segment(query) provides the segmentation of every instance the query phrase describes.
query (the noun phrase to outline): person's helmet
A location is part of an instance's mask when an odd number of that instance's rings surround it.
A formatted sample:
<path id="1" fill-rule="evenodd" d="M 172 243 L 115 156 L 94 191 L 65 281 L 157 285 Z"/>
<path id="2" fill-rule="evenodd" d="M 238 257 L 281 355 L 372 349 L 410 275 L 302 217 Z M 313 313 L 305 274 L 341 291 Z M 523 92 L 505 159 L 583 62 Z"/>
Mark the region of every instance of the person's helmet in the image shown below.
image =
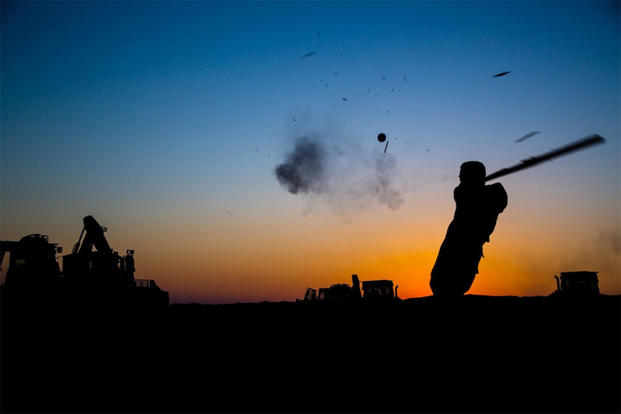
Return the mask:
<path id="1" fill-rule="evenodd" d="M 463 163 L 460 168 L 460 173 L 459 178 L 462 183 L 483 185 L 485 181 L 486 174 L 486 170 L 484 164 L 478 161 L 468 161 Z"/>

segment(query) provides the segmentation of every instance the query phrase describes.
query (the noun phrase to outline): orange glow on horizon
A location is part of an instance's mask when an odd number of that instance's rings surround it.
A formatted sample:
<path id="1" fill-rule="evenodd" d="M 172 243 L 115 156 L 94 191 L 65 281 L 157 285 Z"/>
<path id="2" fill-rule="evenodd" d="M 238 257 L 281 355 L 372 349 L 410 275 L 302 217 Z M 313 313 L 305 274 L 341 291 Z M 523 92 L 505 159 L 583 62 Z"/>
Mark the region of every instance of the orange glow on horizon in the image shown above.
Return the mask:
<path id="1" fill-rule="evenodd" d="M 170 294 L 171 302 L 228 303 L 234 302 L 291 301 L 303 297 L 306 287 L 321 288 L 337 283 L 351 283 L 351 275 L 357 273 L 361 280 L 389 279 L 399 286 L 398 293 L 402 299 L 432 295 L 429 286 L 430 272 L 455 208 L 449 194 L 436 201 L 442 208 L 433 209 L 417 204 L 395 211 L 373 210 L 361 212 L 349 221 L 321 210 L 305 216 L 296 210 L 273 211 L 268 206 L 252 215 L 237 214 L 234 218 L 224 220 L 193 207 L 159 220 L 158 226 L 152 226 L 153 217 L 140 216 L 134 220 L 98 217 L 101 224 L 110 228 L 106 236 L 111 246 L 120 253 L 129 248 L 136 250 L 136 277 L 153 279 Z M 621 269 L 615 225 L 590 215 L 586 221 L 583 213 L 556 212 L 557 206 L 537 206 L 540 215 L 533 214 L 533 207 L 510 202 L 509 208 L 501 214 L 490 243 L 486 243 L 477 278 L 468 294 L 530 296 L 551 294 L 556 288 L 554 275 L 564 271 L 581 270 L 599 271 L 600 291 L 605 294 L 621 294 Z M 47 231 L 51 241 L 60 243 L 68 251 L 79 235 L 80 221 L 68 224 L 62 223 L 62 231 Z M 572 220 L 576 223 L 572 228 L 565 225 Z"/>

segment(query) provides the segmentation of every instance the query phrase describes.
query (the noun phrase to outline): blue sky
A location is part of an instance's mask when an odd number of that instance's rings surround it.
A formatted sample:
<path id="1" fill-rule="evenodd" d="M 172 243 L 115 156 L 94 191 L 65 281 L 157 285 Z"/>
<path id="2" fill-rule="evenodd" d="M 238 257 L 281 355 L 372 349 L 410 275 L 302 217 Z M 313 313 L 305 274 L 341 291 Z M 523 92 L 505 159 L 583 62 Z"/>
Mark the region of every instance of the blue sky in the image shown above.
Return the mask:
<path id="1" fill-rule="evenodd" d="M 596 131 L 609 140 L 605 146 L 523 173 L 512 182 L 526 193 L 543 176 L 555 188 L 578 186 L 585 200 L 606 200 L 603 210 L 618 233 L 620 111 L 620 14 L 617 2 L 104 2 L 2 2 L 1 214 L 3 238 L 14 238 L 30 232 L 50 232 L 68 246 L 74 233 L 63 228 L 91 212 L 111 218 L 150 216 L 154 225 L 199 210 L 211 218 L 226 211 L 261 222 L 276 210 L 301 215 L 307 202 L 288 194 L 275 180 L 273 170 L 296 136 L 318 130 L 348 137 L 369 151 L 382 151 L 374 137 L 385 131 L 410 191 L 410 203 L 430 205 L 454 183 L 459 164 L 468 159 L 481 159 L 490 172 Z M 533 130 L 542 132 L 521 144 L 514 140 Z M 492 78 L 493 73 L 512 71 L 506 77 Z"/>

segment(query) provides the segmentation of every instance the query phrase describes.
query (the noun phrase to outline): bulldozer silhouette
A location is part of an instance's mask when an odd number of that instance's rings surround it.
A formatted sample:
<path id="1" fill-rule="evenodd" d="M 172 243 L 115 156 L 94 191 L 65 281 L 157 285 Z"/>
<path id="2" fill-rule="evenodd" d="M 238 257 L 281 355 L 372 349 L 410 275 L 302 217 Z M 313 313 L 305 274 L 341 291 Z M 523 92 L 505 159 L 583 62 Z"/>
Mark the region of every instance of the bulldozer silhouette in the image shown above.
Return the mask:
<path id="1" fill-rule="evenodd" d="M 398 289 L 398 285 L 393 288 L 393 280 L 374 280 L 362 282 L 362 293 L 361 291 L 360 282 L 357 274 L 352 274 L 352 286 L 345 284 L 334 284 L 329 287 L 316 289 L 310 287 L 305 290 L 304 302 L 334 302 L 338 303 L 355 302 L 391 302 L 399 299 L 397 293 Z"/>
<path id="2" fill-rule="evenodd" d="M 560 279 L 558 275 L 553 276 L 556 280 L 557 290 L 551 294 L 555 296 L 580 297 L 596 296 L 600 294 L 598 283 L 598 272 L 594 271 L 574 271 L 572 272 L 560 272 Z"/>

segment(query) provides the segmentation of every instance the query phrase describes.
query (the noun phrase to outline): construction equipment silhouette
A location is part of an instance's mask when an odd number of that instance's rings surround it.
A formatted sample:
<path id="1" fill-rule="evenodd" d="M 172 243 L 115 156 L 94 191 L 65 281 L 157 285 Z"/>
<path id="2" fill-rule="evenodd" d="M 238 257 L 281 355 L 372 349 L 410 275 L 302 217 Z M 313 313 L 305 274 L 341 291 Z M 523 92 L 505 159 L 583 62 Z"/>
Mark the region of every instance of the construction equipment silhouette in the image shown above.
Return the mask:
<path id="1" fill-rule="evenodd" d="M 5 254 L 9 252 L 9 266 L 6 273 L 5 284 L 9 286 L 34 286 L 47 287 L 58 283 L 61 278 L 61 272 L 55 257 L 56 253 L 61 253 L 63 249 L 55 243 L 49 243 L 47 235 L 35 234 L 31 234 L 21 238 L 19 241 L 0 241 L 0 264 L 2 264 Z"/>
<path id="2" fill-rule="evenodd" d="M 24 237 L 17 241 L 0 241 L 0 264 L 6 252 L 11 253 L 4 288 L 19 294 L 41 291 L 51 289 L 57 293 L 66 294 L 66 299 L 76 295 L 84 295 L 88 297 L 99 297 L 109 300 L 122 298 L 132 304 L 160 307 L 168 306 L 169 302 L 168 292 L 161 290 L 153 280 L 135 279 L 134 250 L 127 250 L 125 256 L 121 256 L 111 248 L 104 235 L 106 228 L 102 226 L 90 215 L 83 218 L 83 227 L 77 242 L 74 246 L 72 252 L 62 257 L 63 269 L 60 271 L 55 255 L 63 250 L 55 243 L 49 243 L 47 235 L 33 234 Z"/>
<path id="3" fill-rule="evenodd" d="M 557 289 L 552 295 L 560 295 L 574 297 L 580 297 L 595 296 L 600 294 L 598 283 L 598 272 L 594 271 L 576 271 L 572 272 L 560 272 L 560 278 L 556 275 L 553 277 L 556 279 Z"/>
<path id="4" fill-rule="evenodd" d="M 305 292 L 304 301 L 309 302 L 319 301 L 343 303 L 359 301 L 370 302 L 388 302 L 400 299 L 397 296 L 398 285 L 393 289 L 393 282 L 390 280 L 375 280 L 362 282 L 362 295 L 361 293 L 360 282 L 357 274 L 352 274 L 352 286 L 345 284 L 334 284 L 327 288 L 320 288 L 318 290 L 308 287 Z"/>

